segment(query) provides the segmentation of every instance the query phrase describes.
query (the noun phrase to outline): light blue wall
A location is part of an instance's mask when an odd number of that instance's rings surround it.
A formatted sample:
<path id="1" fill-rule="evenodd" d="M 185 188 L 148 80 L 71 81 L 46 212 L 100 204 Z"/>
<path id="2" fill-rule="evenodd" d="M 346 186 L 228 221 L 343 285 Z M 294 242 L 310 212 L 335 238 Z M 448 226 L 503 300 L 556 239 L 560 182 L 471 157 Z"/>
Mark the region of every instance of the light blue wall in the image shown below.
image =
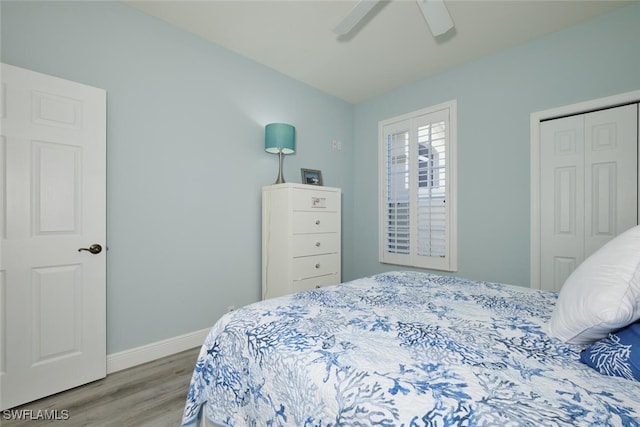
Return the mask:
<path id="1" fill-rule="evenodd" d="M 376 184 L 378 180 L 377 137 L 377 121 L 456 98 L 458 107 L 458 276 L 524 285 L 529 284 L 530 226 L 530 114 L 541 110 L 640 89 L 640 3 L 635 3 L 588 22 L 507 51 L 493 55 L 356 106 L 354 128 L 354 180 L 353 187 L 354 219 L 347 222 L 353 226 L 354 243 L 353 255 L 345 269 L 345 279 L 398 268 L 377 263 L 377 209 Z"/>
<path id="2" fill-rule="evenodd" d="M 260 187 L 274 182 L 277 174 L 277 156 L 264 153 L 264 124 L 277 120 L 293 124 L 297 130 L 297 153 L 285 159 L 285 179 L 291 182 L 300 182 L 300 167 L 323 170 L 325 185 L 343 187 L 345 200 L 351 199 L 351 177 L 353 106 L 145 15 L 118 2 L 1 2 L 2 34 L 1 61 L 105 89 L 108 95 L 107 182 L 108 219 L 107 312 L 108 354 L 210 327 L 230 305 L 240 306 L 260 299 Z M 335 138 L 342 141 L 342 151 L 331 150 L 330 141 Z M 345 239 L 353 238 L 345 226 Z"/>
<path id="3" fill-rule="evenodd" d="M 271 121 L 285 121 L 297 126 L 298 152 L 285 158 L 285 179 L 298 183 L 300 167 L 322 169 L 326 185 L 343 188 L 343 280 L 397 268 L 377 262 L 377 121 L 452 99 L 458 99 L 459 137 L 459 276 L 527 285 L 529 278 L 529 115 L 533 112 L 640 88 L 640 3 L 630 6 L 570 29 L 483 59 L 354 107 L 116 2 L 1 2 L 1 61 L 106 89 L 108 94 L 108 353 L 112 353 L 209 327 L 232 304 L 239 306 L 260 298 L 260 187 L 274 181 L 277 169 L 276 157 L 263 152 L 263 125 Z M 341 139 L 343 151 L 331 150 L 330 140 Z"/>

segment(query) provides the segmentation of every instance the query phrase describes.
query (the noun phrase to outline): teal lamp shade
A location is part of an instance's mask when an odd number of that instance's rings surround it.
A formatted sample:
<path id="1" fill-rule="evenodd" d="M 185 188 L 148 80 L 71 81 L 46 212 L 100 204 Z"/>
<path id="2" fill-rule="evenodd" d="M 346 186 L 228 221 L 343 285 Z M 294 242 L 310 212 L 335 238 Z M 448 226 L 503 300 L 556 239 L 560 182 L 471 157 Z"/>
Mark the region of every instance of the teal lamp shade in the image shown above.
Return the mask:
<path id="1" fill-rule="evenodd" d="M 293 154 L 295 151 L 295 129 L 292 125 L 281 123 L 271 123 L 266 126 L 265 131 L 265 151 L 273 154 L 277 154 L 281 152 L 284 154 Z"/>
<path id="2" fill-rule="evenodd" d="M 279 172 L 278 177 L 275 183 L 277 184 L 285 182 L 283 176 L 283 155 L 295 153 L 295 127 L 291 125 L 282 123 L 270 123 L 265 128 L 265 150 L 266 152 L 279 155 Z"/>

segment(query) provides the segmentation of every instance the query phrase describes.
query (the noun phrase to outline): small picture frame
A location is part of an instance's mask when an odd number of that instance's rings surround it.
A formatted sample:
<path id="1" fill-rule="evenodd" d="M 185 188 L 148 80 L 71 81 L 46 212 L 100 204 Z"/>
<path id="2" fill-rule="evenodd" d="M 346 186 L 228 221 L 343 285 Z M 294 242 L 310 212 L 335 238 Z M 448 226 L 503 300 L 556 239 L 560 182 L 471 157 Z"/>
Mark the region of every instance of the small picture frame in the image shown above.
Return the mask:
<path id="1" fill-rule="evenodd" d="M 305 184 L 323 186 L 322 174 L 320 170 L 306 169 L 302 168 L 301 171 L 302 183 Z"/>

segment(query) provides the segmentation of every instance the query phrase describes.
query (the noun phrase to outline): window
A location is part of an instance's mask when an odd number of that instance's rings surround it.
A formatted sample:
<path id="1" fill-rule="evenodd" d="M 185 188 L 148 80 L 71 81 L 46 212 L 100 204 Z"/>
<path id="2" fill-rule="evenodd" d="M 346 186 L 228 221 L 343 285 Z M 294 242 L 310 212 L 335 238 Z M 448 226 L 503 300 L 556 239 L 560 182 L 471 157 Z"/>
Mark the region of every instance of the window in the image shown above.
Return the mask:
<path id="1" fill-rule="evenodd" d="M 450 102 L 380 122 L 379 127 L 380 171 L 380 194 L 379 198 L 380 224 L 379 261 L 386 263 L 449 271 L 455 271 L 457 267 L 455 206 L 456 101 Z"/>

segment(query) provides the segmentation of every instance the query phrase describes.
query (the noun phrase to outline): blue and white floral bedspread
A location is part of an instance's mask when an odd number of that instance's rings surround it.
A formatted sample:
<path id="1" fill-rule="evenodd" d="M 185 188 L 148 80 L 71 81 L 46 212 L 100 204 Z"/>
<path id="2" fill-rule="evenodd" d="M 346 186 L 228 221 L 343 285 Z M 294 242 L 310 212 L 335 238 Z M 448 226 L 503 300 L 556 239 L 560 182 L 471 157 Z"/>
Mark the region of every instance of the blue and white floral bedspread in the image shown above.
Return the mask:
<path id="1" fill-rule="evenodd" d="M 255 303 L 223 316 L 212 329 L 201 350 L 189 389 L 182 425 L 194 425 L 202 409 L 210 421 L 229 426 L 532 426 L 640 426 L 640 383 L 601 375 L 579 361 L 580 346 L 568 346 L 548 337 L 545 332 L 557 294 L 518 287 L 414 272 L 393 272 L 356 280 L 339 285 Z"/>

